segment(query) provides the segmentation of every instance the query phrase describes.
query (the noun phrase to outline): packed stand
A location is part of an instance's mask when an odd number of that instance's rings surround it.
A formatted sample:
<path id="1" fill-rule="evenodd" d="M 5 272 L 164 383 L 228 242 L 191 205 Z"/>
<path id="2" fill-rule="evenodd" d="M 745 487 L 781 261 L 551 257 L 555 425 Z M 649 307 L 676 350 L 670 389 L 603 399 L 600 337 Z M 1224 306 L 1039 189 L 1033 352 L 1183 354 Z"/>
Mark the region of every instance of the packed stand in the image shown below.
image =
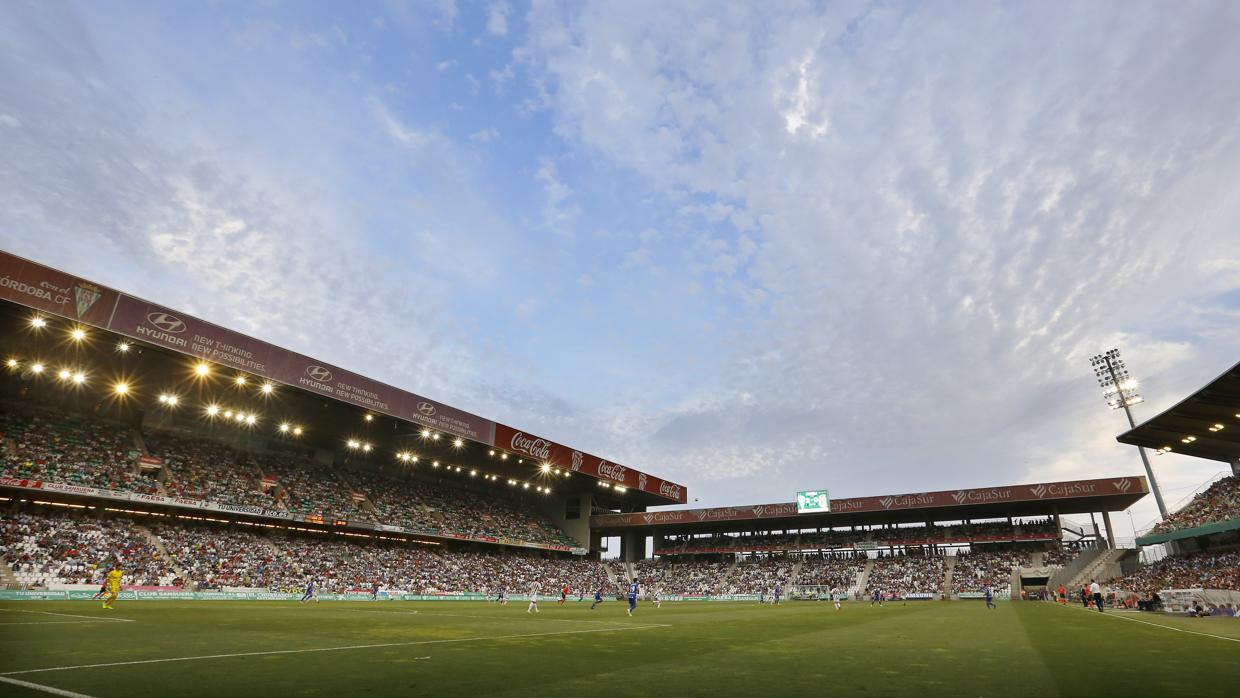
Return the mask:
<path id="1" fill-rule="evenodd" d="M 307 458 L 290 455 L 273 453 L 260 456 L 248 455 L 246 460 L 250 467 L 260 470 L 269 478 L 274 478 L 281 490 L 281 503 L 288 510 L 295 513 L 320 515 L 326 519 L 340 518 L 369 520 L 373 518 L 353 497 L 349 487 L 333 470 Z"/>
<path id="2" fill-rule="evenodd" d="M 253 506 L 274 506 L 273 498 L 262 490 L 260 483 L 260 472 L 249 463 L 245 455 L 221 444 L 201 439 L 161 434 L 146 437 L 146 444 L 150 453 L 163 459 L 168 475 L 164 488 L 171 496 L 203 501 Z"/>
<path id="3" fill-rule="evenodd" d="M 135 453 L 129 429 L 97 420 L 85 420 L 72 416 L 42 412 L 32 415 L 15 412 L 6 406 L 0 414 L 0 444 L 11 438 L 14 449 L 1 448 L 3 474 L 8 477 L 40 480 L 89 487 L 150 493 L 158 492 L 157 482 L 138 473 L 134 466 Z"/>
<path id="4" fill-rule="evenodd" d="M 868 588 L 884 594 L 896 594 L 902 596 L 915 593 L 920 594 L 927 593 L 936 595 L 941 593 L 945 575 L 943 558 L 938 556 L 902 555 L 894 555 L 876 558 L 867 580 Z"/>
<path id="5" fill-rule="evenodd" d="M 860 556 L 833 554 L 821 555 L 823 556 L 807 555 L 802 560 L 796 581 L 799 586 L 816 586 L 825 587 L 833 591 L 846 592 L 857 587 L 860 575 L 864 568 L 867 558 Z"/>
<path id="6" fill-rule="evenodd" d="M 166 585 L 174 583 L 176 575 L 144 535 L 126 519 L 96 519 L 79 512 L 41 511 L 37 513 L 0 513 L 0 555 L 9 565 L 20 583 L 27 586 L 46 586 L 52 584 L 100 584 L 112 564 L 119 562 L 124 572 L 123 585 Z"/>
<path id="7" fill-rule="evenodd" d="M 264 537 L 255 532 L 230 528 L 170 525 L 156 527 L 155 532 L 162 542 L 172 562 L 178 566 L 198 589 L 233 587 L 266 589 L 275 587 L 283 562 Z"/>
<path id="8" fill-rule="evenodd" d="M 751 557 L 738 562 L 730 577 L 727 579 L 725 593 L 732 594 L 766 594 L 774 590 L 776 586 L 786 587 L 789 583 L 797 561 L 793 558 L 781 557 L 769 557 L 765 558 Z"/>
<path id="9" fill-rule="evenodd" d="M 668 594 L 683 594 L 698 595 L 717 594 L 728 570 L 730 563 L 701 560 L 681 560 L 674 561 L 667 558 L 660 558 L 656 561 L 643 561 L 636 563 L 636 573 L 639 579 L 649 587 L 657 588 Z"/>
<path id="10" fill-rule="evenodd" d="M 1152 529 L 1152 533 L 1163 533 L 1206 525 L 1212 523 L 1230 520 L 1240 517 L 1240 476 L 1230 476 L 1219 480 L 1197 495 L 1188 504 L 1159 523 Z"/>
<path id="11" fill-rule="evenodd" d="M 984 585 L 990 585 L 996 595 L 1009 595 L 1011 590 L 1011 578 L 1013 567 L 1021 564 L 1023 558 L 1018 554 L 1008 553 L 974 552 L 956 555 L 952 577 L 953 591 L 958 594 L 965 592 L 979 592 Z"/>
<path id="12" fill-rule="evenodd" d="M 536 543 L 574 547 L 579 545 L 552 523 L 523 507 L 515 500 L 493 494 L 481 498 L 467 489 L 440 485 L 403 478 L 391 478 L 358 472 L 347 472 L 344 476 L 351 486 L 365 494 L 383 523 L 431 533 L 450 532 L 475 537 L 507 538 Z"/>
<path id="13" fill-rule="evenodd" d="M 1183 589 L 1196 588 L 1240 591 L 1240 552 L 1202 553 L 1181 557 L 1168 557 L 1141 567 L 1129 574 L 1107 581 L 1107 587 L 1144 594 L 1170 589 Z"/>

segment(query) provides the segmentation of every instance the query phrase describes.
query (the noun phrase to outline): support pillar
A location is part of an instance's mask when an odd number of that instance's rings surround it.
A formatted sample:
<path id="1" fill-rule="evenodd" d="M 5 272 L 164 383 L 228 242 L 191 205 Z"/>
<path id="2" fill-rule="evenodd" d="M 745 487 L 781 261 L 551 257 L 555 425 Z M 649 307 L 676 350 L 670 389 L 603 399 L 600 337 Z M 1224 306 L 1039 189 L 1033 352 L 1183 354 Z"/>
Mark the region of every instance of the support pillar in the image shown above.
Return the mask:
<path id="1" fill-rule="evenodd" d="M 1112 550 L 1116 548 L 1116 543 L 1109 512 L 1107 511 L 1102 511 L 1103 519 L 1109 546 Z"/>
<path id="2" fill-rule="evenodd" d="M 1240 476 L 1240 457 L 1231 462 L 1231 468 L 1233 476 Z"/>

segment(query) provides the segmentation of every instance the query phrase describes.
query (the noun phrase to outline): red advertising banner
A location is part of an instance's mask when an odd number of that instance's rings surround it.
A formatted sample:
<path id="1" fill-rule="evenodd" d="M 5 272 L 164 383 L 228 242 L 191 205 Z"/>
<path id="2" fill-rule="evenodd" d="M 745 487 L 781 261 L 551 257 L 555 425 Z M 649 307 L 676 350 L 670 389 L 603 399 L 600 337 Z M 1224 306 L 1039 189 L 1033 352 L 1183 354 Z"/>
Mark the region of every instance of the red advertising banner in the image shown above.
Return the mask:
<path id="1" fill-rule="evenodd" d="M 683 486 L 583 452 L 561 445 L 550 440 L 496 423 L 494 445 L 503 450 L 523 455 L 541 463 L 548 463 L 556 467 L 588 475 L 613 484 L 636 489 L 680 503 L 687 502 L 687 492 Z"/>
<path id="2" fill-rule="evenodd" d="M 1148 484 L 1143 476 L 1128 477 L 932 492 L 831 500 L 831 513 L 850 513 L 962 506 L 985 504 L 1064 499 L 1128 494 L 1135 495 L 1148 493 Z M 734 521 L 798 516 L 795 503 L 776 504 L 623 514 L 608 514 L 591 517 L 591 528 L 693 523 L 703 521 Z"/>
<path id="3" fill-rule="evenodd" d="M 117 292 L 45 266 L 0 252 L 0 297 L 30 307 L 52 313 L 87 324 L 101 327 L 105 326 L 117 300 Z"/>

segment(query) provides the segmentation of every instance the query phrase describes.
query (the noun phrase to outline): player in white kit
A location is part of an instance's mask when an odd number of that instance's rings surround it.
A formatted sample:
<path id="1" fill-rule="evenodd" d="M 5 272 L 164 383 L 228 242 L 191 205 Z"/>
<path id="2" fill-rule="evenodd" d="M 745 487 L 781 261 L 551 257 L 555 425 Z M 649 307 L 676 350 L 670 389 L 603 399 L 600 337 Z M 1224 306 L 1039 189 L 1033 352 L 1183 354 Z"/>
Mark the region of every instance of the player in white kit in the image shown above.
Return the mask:
<path id="1" fill-rule="evenodd" d="M 655 587 L 653 594 L 653 601 L 657 608 L 661 608 L 661 601 L 662 591 L 661 587 Z"/>
<path id="2" fill-rule="evenodd" d="M 539 613 L 538 604 L 538 592 L 540 588 L 540 583 L 537 581 L 532 581 L 529 592 L 529 606 L 527 609 L 527 613 Z"/>

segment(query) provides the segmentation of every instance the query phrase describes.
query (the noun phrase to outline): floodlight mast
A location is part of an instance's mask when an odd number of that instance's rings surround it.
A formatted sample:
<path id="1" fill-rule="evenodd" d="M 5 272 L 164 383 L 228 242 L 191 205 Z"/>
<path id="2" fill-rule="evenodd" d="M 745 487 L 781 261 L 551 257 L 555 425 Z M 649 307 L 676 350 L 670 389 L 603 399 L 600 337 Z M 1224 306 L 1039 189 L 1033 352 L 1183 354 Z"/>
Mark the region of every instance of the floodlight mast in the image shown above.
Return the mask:
<path id="1" fill-rule="evenodd" d="M 1100 385 L 1111 409 L 1123 409 L 1131 428 L 1136 427 L 1130 406 L 1144 401 L 1136 389 L 1137 383 L 1129 374 L 1117 348 L 1104 353 L 1092 357 L 1091 362 Z M 1151 491 L 1154 495 L 1162 519 L 1166 520 L 1168 513 L 1149 460 L 1144 448 L 1138 445 L 1138 450 L 1145 468 Z"/>

